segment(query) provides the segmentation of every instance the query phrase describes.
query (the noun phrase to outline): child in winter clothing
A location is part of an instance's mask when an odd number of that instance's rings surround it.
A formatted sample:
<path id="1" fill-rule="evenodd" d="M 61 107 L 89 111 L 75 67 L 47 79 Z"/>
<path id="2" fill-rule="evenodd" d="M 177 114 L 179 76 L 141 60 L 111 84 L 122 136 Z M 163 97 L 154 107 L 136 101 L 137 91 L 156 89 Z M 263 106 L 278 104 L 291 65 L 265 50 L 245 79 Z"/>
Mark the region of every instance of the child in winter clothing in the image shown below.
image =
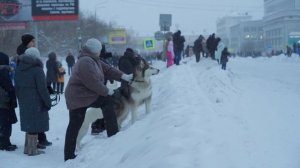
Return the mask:
<path id="1" fill-rule="evenodd" d="M 230 54 L 228 51 L 227 47 L 225 47 L 222 52 L 221 57 L 220 63 L 222 64 L 222 69 L 225 70 L 226 70 L 226 64 L 228 61 L 228 57 Z"/>
<path id="2" fill-rule="evenodd" d="M 63 94 L 64 90 L 64 76 L 66 73 L 64 68 L 60 62 L 58 62 L 58 72 L 57 87 L 57 93 Z"/>
<path id="3" fill-rule="evenodd" d="M 167 64 L 167 68 L 173 65 L 174 63 L 175 54 L 174 53 L 174 47 L 172 39 L 172 37 L 169 37 L 167 40 L 166 45 L 167 49 L 166 50 Z"/>

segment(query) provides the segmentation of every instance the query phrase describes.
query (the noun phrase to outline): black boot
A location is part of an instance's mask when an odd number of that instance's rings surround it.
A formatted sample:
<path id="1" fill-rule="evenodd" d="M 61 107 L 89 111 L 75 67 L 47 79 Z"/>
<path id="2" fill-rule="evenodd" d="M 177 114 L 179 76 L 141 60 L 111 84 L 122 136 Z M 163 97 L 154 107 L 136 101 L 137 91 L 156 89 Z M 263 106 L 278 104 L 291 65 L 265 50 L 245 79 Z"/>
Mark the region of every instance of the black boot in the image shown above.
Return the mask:
<path id="1" fill-rule="evenodd" d="M 96 121 L 92 123 L 91 128 L 91 134 L 93 135 L 97 135 L 105 130 L 105 124 L 104 119 L 97 119 Z"/>
<path id="2" fill-rule="evenodd" d="M 4 136 L 1 136 L 0 139 L 0 150 L 11 151 L 13 151 L 17 149 L 17 146 L 16 145 L 12 145 L 10 142 L 9 138 Z"/>
<path id="3" fill-rule="evenodd" d="M 38 133 L 38 148 L 40 146 L 41 149 L 45 149 L 43 148 L 42 147 L 42 146 L 46 147 L 47 146 L 51 146 L 52 144 L 52 142 L 48 141 L 45 133 L 43 131 L 42 133 Z"/>

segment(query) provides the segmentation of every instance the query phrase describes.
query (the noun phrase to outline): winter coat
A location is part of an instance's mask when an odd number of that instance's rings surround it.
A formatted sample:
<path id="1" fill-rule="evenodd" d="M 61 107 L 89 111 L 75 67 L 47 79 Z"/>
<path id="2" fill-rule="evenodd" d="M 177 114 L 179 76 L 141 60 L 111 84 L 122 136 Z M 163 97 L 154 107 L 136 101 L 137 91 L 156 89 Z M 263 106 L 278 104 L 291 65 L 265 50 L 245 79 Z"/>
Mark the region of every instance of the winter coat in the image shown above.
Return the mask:
<path id="1" fill-rule="evenodd" d="M 181 36 L 181 32 L 180 31 L 176 31 L 178 32 L 174 33 L 173 38 L 174 52 L 177 53 L 175 52 L 180 52 L 184 50 L 184 44 L 185 40 L 184 36 Z"/>
<path id="2" fill-rule="evenodd" d="M 64 68 L 62 67 L 58 68 L 58 70 L 59 70 L 57 82 L 60 83 L 64 83 L 64 76 L 66 73 Z"/>
<path id="3" fill-rule="evenodd" d="M 72 67 L 75 63 L 75 59 L 73 55 L 69 54 L 66 58 L 66 61 L 69 67 Z"/>
<path id="4" fill-rule="evenodd" d="M 174 63 L 174 57 L 175 57 L 173 45 L 173 41 L 169 41 L 167 45 L 167 50 L 166 54 L 167 58 L 167 67 L 169 67 L 173 65 Z"/>
<path id="5" fill-rule="evenodd" d="M 15 85 L 17 97 L 18 98 L 20 114 L 21 130 L 25 132 L 32 133 L 44 132 L 49 130 L 49 116 L 48 111 L 51 107 L 51 102 L 49 94 L 47 88 L 45 75 L 43 69 L 43 65 L 40 59 L 31 56 L 25 55 L 20 58 L 19 64 L 16 69 L 15 80 Z"/>
<path id="6" fill-rule="evenodd" d="M 228 56 L 231 54 L 226 50 L 228 49 L 224 49 L 222 52 L 220 60 L 220 63 L 223 64 L 228 62 Z"/>
<path id="7" fill-rule="evenodd" d="M 127 74 L 132 74 L 134 71 L 135 60 L 135 56 L 134 53 L 130 52 L 128 52 L 126 51 L 122 57 L 120 57 L 118 64 L 118 69 Z"/>
<path id="8" fill-rule="evenodd" d="M 199 52 L 203 51 L 202 45 L 203 37 L 200 37 L 194 41 L 193 51 L 196 55 L 196 53 L 201 53 Z"/>
<path id="9" fill-rule="evenodd" d="M 215 59 L 220 60 L 223 49 L 224 51 L 225 46 L 223 42 L 219 42 L 217 48 L 217 50 L 215 52 Z"/>
<path id="10" fill-rule="evenodd" d="M 12 124 L 17 122 L 17 118 L 15 113 L 15 109 L 17 106 L 17 102 L 15 92 L 15 90 L 12 84 L 9 74 L 10 73 L 9 60 L 8 56 L 5 54 L 1 53 L 0 60 L 0 124 Z"/>
<path id="11" fill-rule="evenodd" d="M 56 59 L 56 57 L 55 52 L 54 54 L 53 52 L 49 54 L 49 58 L 46 62 L 47 73 L 46 76 L 47 82 L 48 84 L 53 82 L 57 82 L 57 75 L 59 74 L 58 67 Z"/>
<path id="12" fill-rule="evenodd" d="M 99 57 L 89 53 L 83 50 L 78 60 L 75 64 L 73 68 L 73 74 L 70 78 L 65 91 L 66 104 L 68 109 L 71 110 L 77 109 L 83 107 L 87 107 L 97 100 L 98 96 L 107 96 L 109 90 L 104 84 L 104 78 L 111 79 L 119 81 L 123 73 L 101 61 Z"/>

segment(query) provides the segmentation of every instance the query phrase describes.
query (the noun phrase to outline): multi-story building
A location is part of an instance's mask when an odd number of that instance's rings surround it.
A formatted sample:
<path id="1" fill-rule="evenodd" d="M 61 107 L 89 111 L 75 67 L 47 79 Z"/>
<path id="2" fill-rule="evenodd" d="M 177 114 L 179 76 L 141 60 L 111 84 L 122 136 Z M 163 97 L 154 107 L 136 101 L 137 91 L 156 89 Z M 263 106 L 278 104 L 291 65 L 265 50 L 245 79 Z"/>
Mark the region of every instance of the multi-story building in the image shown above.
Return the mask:
<path id="1" fill-rule="evenodd" d="M 238 53 L 238 55 L 245 56 L 251 55 L 252 56 L 256 56 L 260 55 L 264 48 L 263 41 L 263 24 L 262 20 L 259 20 L 255 21 L 248 21 L 242 22 L 231 27 L 230 32 L 230 43 L 229 47 L 232 53 Z"/>
<path id="2" fill-rule="evenodd" d="M 217 20 L 217 29 L 216 36 L 221 38 L 223 43 L 228 46 L 230 46 L 230 31 L 231 27 L 245 21 L 249 21 L 253 18 L 247 14 L 247 13 L 243 15 L 231 16 L 226 16 L 221 18 Z"/>
<path id="3" fill-rule="evenodd" d="M 288 40 L 292 35 L 296 33 L 296 34 L 300 32 L 300 0 L 264 0 L 264 19 L 263 17 L 264 23 L 264 46 L 267 51 L 271 49 L 277 51 L 285 50 L 287 45 L 293 45 L 288 43 L 292 40 Z"/>

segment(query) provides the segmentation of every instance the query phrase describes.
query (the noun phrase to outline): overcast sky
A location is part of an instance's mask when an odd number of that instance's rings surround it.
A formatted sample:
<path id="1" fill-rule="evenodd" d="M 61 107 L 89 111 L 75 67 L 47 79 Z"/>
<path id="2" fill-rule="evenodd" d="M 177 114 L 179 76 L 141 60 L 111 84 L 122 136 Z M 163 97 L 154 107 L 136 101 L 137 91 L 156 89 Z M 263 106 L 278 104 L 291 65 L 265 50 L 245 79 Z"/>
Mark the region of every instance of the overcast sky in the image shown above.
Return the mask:
<path id="1" fill-rule="evenodd" d="M 253 17 L 253 19 L 261 19 L 263 16 L 263 0 L 188 0 L 113 0 L 80 0 L 80 10 L 84 12 L 89 12 L 96 15 L 99 19 L 109 22 L 116 23 L 119 27 L 123 27 L 132 29 L 137 33 L 142 36 L 146 35 L 151 36 L 160 29 L 159 24 L 159 14 L 172 14 L 172 22 L 171 31 L 173 32 L 178 29 L 180 29 L 183 35 L 193 35 L 203 34 L 204 32 L 211 33 L 216 31 L 216 20 L 221 17 L 234 14 L 243 13 L 247 13 Z"/>

